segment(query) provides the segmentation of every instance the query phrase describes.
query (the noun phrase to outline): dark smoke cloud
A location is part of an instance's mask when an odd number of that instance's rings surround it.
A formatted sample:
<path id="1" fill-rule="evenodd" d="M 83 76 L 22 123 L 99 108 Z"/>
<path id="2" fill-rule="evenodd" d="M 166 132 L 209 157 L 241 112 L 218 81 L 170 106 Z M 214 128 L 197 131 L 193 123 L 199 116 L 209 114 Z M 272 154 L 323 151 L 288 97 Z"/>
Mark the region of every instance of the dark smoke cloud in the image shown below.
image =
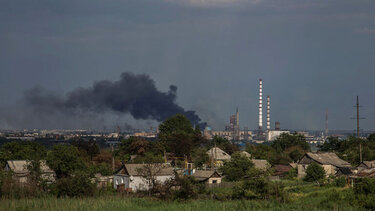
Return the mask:
<path id="1" fill-rule="evenodd" d="M 35 113 L 49 114 L 53 115 L 54 112 L 60 112 L 66 115 L 73 115 L 84 112 L 104 113 L 109 111 L 121 114 L 130 114 L 136 119 L 149 120 L 147 119 L 155 120 L 160 122 L 176 114 L 183 114 L 195 125 L 204 125 L 198 115 L 193 111 L 188 111 L 176 104 L 176 97 L 177 87 L 173 85 L 170 86 L 168 92 L 162 92 L 157 89 L 153 80 L 147 74 L 135 74 L 126 72 L 121 74 L 120 80 L 116 81 L 110 81 L 106 80 L 95 82 L 92 87 L 86 88 L 78 88 L 64 95 L 60 95 L 53 93 L 48 93 L 39 87 L 34 88 L 25 92 L 25 97 L 27 104 L 31 106 Z"/>

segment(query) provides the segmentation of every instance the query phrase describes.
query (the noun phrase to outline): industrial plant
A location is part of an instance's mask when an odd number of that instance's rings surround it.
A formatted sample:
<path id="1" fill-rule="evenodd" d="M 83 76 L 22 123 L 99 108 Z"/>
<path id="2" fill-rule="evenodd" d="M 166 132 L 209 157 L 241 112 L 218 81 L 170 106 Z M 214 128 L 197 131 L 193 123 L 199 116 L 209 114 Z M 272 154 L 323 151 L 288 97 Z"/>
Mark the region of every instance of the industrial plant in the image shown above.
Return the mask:
<path id="1" fill-rule="evenodd" d="M 290 130 L 281 130 L 280 126 L 280 122 L 276 121 L 274 130 L 271 129 L 270 97 L 268 94 L 266 98 L 267 102 L 266 124 L 266 130 L 263 129 L 263 80 L 259 78 L 259 83 L 258 114 L 258 128 L 254 130 L 249 130 L 249 128 L 244 126 L 241 131 L 239 120 L 239 111 L 237 107 L 236 113 L 230 116 L 229 121 L 229 125 L 225 126 L 225 130 L 213 130 L 209 126 L 205 128 L 204 133 L 205 137 L 210 139 L 215 136 L 225 138 L 234 142 L 248 141 L 260 143 L 267 141 L 273 141 L 279 136 L 284 133 L 290 134 Z"/>

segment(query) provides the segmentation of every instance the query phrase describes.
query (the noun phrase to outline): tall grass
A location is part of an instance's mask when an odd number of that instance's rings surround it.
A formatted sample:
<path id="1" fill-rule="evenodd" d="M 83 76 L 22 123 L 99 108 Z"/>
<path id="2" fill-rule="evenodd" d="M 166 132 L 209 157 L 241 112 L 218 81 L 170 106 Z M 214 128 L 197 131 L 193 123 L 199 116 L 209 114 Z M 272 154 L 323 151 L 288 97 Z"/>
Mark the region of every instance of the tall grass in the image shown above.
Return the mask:
<path id="1" fill-rule="evenodd" d="M 56 198 L 52 197 L 33 199 L 7 200 L 0 200 L 0 210 L 73 210 L 130 210 L 134 211 L 141 210 L 203 210 L 207 211 L 230 210 L 311 210 L 358 210 L 358 208 L 351 207 L 346 204 L 333 203 L 333 206 L 322 207 L 320 204 L 325 198 L 321 196 L 317 197 L 311 197 L 303 198 L 287 204 L 283 204 L 272 201 L 242 200 L 225 201 L 209 200 L 196 200 L 180 202 L 178 201 L 163 201 L 152 198 L 136 198 L 117 196 L 104 196 L 96 198 L 85 198 L 81 199 L 77 198 Z"/>
<path id="2" fill-rule="evenodd" d="M 58 198 L 51 196 L 29 199 L 4 199 L 0 200 L 0 210 L 40 210 L 44 211 L 49 210 L 129 210 L 133 211 L 142 210 L 152 211 L 155 210 L 202 210 L 206 211 L 235 210 L 274 210 L 278 211 L 291 210 L 361 210 L 361 208 L 352 206 L 345 196 L 353 194 L 352 190 L 348 188 L 326 187 L 320 187 L 312 183 L 308 183 L 297 181 L 285 181 L 286 190 L 291 194 L 292 201 L 285 203 L 281 203 L 271 200 L 230 200 L 231 189 L 225 188 L 219 188 L 211 189 L 208 194 L 215 197 L 203 197 L 204 199 L 184 201 L 165 201 L 149 197 L 139 198 L 121 195 L 115 193 L 100 195 L 96 197 L 82 198 Z"/>

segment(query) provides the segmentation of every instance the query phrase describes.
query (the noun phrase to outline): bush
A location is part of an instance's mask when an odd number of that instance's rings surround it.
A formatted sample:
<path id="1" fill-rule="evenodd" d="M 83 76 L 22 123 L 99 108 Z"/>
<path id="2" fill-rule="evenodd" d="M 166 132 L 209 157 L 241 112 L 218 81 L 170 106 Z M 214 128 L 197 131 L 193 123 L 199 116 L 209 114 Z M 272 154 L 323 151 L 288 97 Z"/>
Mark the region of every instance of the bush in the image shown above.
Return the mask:
<path id="1" fill-rule="evenodd" d="M 357 194 L 363 194 L 367 195 L 371 194 L 375 194 L 375 178 L 362 178 L 357 181 L 354 186 L 354 192 Z"/>
<path id="2" fill-rule="evenodd" d="M 256 179 L 244 181 L 241 185 L 241 183 L 233 187 L 233 193 L 232 197 L 235 199 L 273 199 L 281 202 L 285 202 L 288 201 L 288 194 L 284 189 L 284 187 L 282 183 L 278 182 L 271 182 L 262 178 L 258 178 Z"/>
<path id="3" fill-rule="evenodd" d="M 232 188 L 227 188 L 217 187 L 215 188 L 211 188 L 209 191 L 210 196 L 211 194 L 212 199 L 218 200 L 221 201 L 226 201 L 231 199 L 233 194 Z"/>
<path id="4" fill-rule="evenodd" d="M 346 185 L 346 178 L 343 176 L 339 177 L 334 179 L 334 185 L 337 187 L 345 187 Z"/>
<path id="5" fill-rule="evenodd" d="M 306 176 L 304 178 L 305 181 L 311 182 L 318 181 L 324 179 L 325 175 L 325 171 L 323 167 L 322 167 L 318 164 L 314 162 L 307 167 L 306 172 Z"/>
<path id="6" fill-rule="evenodd" d="M 297 168 L 292 168 L 292 169 L 285 173 L 285 175 L 284 175 L 286 179 L 293 180 L 293 179 L 297 178 L 298 174 L 298 172 Z"/>
<path id="7" fill-rule="evenodd" d="M 194 199 L 198 198 L 198 194 L 206 192 L 205 191 L 205 187 L 204 183 L 199 183 L 192 177 L 183 176 L 183 177 L 176 176 L 176 181 L 175 179 L 176 185 L 180 188 L 174 192 L 173 197 L 175 199 L 181 199 L 185 200 L 190 199 Z"/>
<path id="8" fill-rule="evenodd" d="M 363 178 L 358 180 L 357 180 L 354 185 L 353 191 L 355 196 L 354 199 L 350 200 L 351 204 L 373 210 L 375 209 L 375 178 Z"/>
<path id="9" fill-rule="evenodd" d="M 96 184 L 92 183 L 88 175 L 80 172 L 74 174 L 74 176 L 67 177 L 58 179 L 55 184 L 53 184 L 52 188 L 52 192 L 58 197 L 76 197 L 93 196 L 96 192 Z"/>

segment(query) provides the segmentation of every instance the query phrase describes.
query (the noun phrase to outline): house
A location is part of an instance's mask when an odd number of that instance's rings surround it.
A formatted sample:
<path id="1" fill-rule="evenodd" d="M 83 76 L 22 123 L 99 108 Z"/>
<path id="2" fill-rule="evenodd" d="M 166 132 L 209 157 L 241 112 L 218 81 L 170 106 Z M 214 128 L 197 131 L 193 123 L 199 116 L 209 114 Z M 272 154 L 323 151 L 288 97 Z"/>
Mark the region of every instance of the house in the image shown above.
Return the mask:
<path id="1" fill-rule="evenodd" d="M 374 177 L 375 175 L 375 168 L 370 168 L 372 169 L 363 169 L 363 170 L 358 172 L 357 174 L 352 176 L 354 178 L 372 177 Z"/>
<path id="2" fill-rule="evenodd" d="M 353 171 L 355 173 L 350 177 L 354 179 L 360 178 L 367 177 L 374 177 L 375 175 L 375 161 L 363 161 L 357 168 L 357 169 Z"/>
<path id="3" fill-rule="evenodd" d="M 219 167 L 223 165 L 224 161 L 230 160 L 231 158 L 231 156 L 230 155 L 219 148 L 218 147 L 214 147 L 212 148 L 206 152 L 209 157 L 210 161 L 214 164 L 215 167 Z"/>
<path id="4" fill-rule="evenodd" d="M 251 158 L 251 154 L 245 151 L 240 151 L 240 154 L 248 158 Z"/>
<path id="5" fill-rule="evenodd" d="M 360 171 L 366 169 L 370 169 L 375 168 L 375 161 L 363 161 L 358 167 L 358 171 Z"/>
<path id="6" fill-rule="evenodd" d="M 339 176 L 337 177 L 343 176 L 348 177 L 352 175 L 353 173 L 352 169 L 348 167 L 341 167 L 343 168 L 338 168 L 335 174 L 335 176 Z"/>
<path id="7" fill-rule="evenodd" d="M 321 165 L 324 169 L 326 173 L 326 176 L 332 175 L 336 175 L 337 171 L 341 168 L 351 168 L 351 164 L 339 158 L 335 153 L 329 152 L 321 152 L 315 153 L 307 152 L 300 160 L 298 163 L 298 178 L 301 178 L 305 176 L 307 167 L 313 162 L 315 162 Z"/>
<path id="8" fill-rule="evenodd" d="M 114 174 L 113 185 L 116 190 L 119 187 L 121 187 L 128 191 L 136 192 L 139 191 L 145 191 L 149 190 L 152 186 L 151 181 L 153 180 L 157 182 L 162 184 L 174 178 L 174 171 L 172 167 L 168 164 L 162 164 L 156 163 L 158 164 L 123 164 Z"/>
<path id="9" fill-rule="evenodd" d="M 206 183 L 207 184 L 217 184 L 221 183 L 222 177 L 216 170 L 193 170 L 193 174 L 190 176 L 193 176 L 197 181 Z"/>
<path id="10" fill-rule="evenodd" d="M 97 184 L 97 187 L 100 188 L 106 188 L 112 184 L 113 180 L 113 176 L 102 176 L 101 173 L 98 173 L 94 175 L 94 178 L 92 178 L 92 181 Z"/>
<path id="11" fill-rule="evenodd" d="M 11 171 L 13 174 L 13 178 L 16 180 L 20 183 L 27 183 L 27 181 L 30 175 L 29 169 L 28 168 L 31 163 L 30 161 L 24 160 L 10 160 L 6 162 L 5 171 Z M 47 181 L 47 182 L 51 182 L 55 181 L 56 173 L 48 167 L 45 160 L 41 160 L 40 162 L 41 178 Z"/>
<path id="12" fill-rule="evenodd" d="M 269 169 L 271 166 L 268 162 L 267 160 L 255 159 L 250 160 L 254 163 L 255 168 L 265 171 Z"/>
<path id="13" fill-rule="evenodd" d="M 277 164 L 272 167 L 273 170 L 273 174 L 271 175 L 275 176 L 282 177 L 286 174 L 291 170 L 294 168 L 290 165 L 287 165 Z"/>

